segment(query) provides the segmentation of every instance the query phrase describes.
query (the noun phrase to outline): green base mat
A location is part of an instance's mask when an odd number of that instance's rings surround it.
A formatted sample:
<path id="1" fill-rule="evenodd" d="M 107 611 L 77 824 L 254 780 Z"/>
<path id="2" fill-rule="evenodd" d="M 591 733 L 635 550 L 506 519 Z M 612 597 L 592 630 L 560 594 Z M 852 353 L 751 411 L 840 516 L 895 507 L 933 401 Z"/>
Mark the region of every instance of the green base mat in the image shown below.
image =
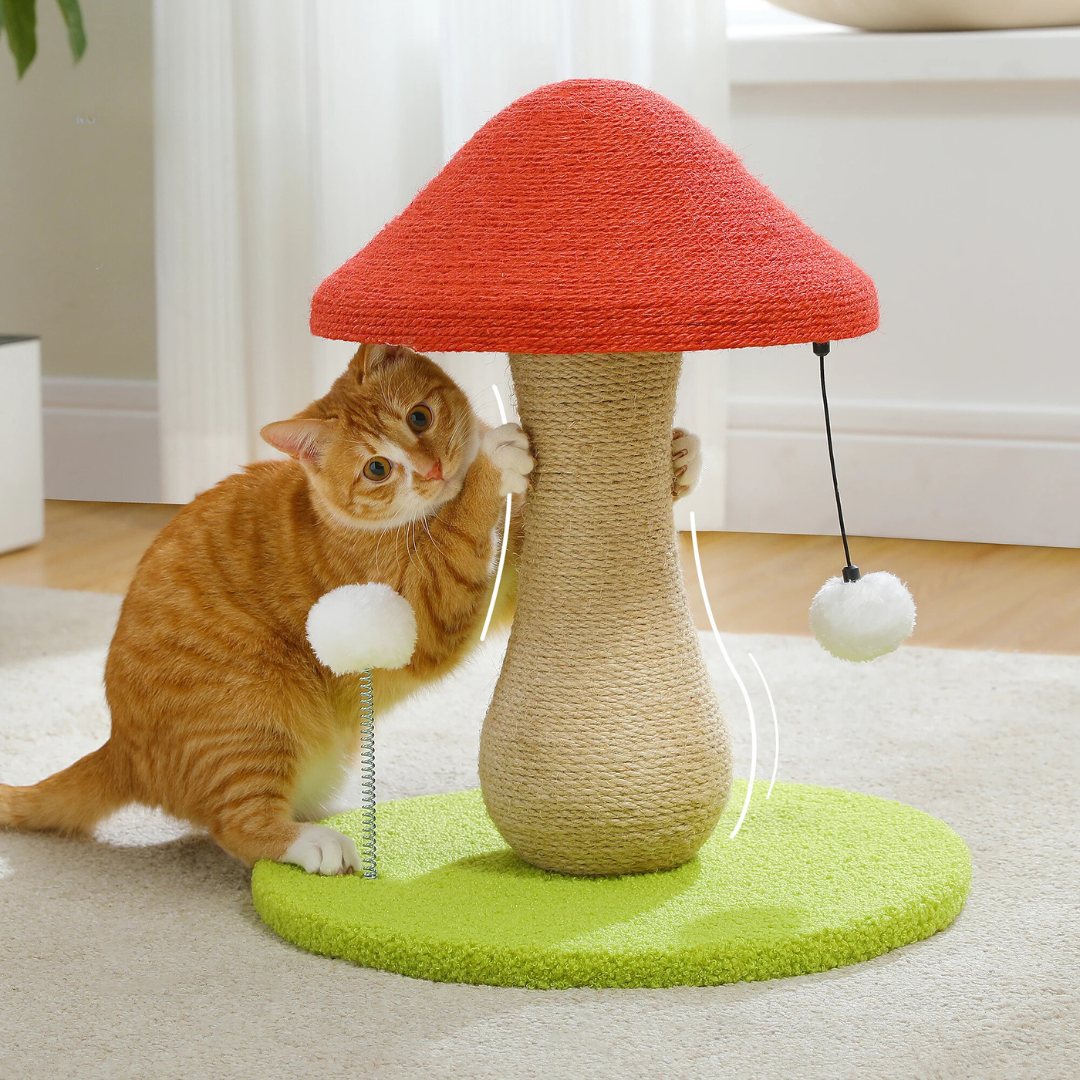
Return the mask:
<path id="1" fill-rule="evenodd" d="M 259 914 L 278 934 L 307 950 L 410 976 L 437 981 L 543 988 L 708 985 L 811 973 L 862 961 L 933 934 L 950 924 L 962 907 L 972 879 L 969 850 L 952 830 L 924 812 L 876 797 L 808 785 L 777 784 L 768 802 L 759 784 L 740 834 L 728 839 L 743 801 L 746 781 L 736 781 L 726 813 L 712 836 L 692 861 L 671 872 L 586 879 L 541 871 L 516 858 L 494 828 L 478 790 L 378 804 L 379 878 L 319 877 L 289 865 L 261 861 L 252 872 L 253 899 Z M 324 822 L 360 840 L 360 814 L 355 810 Z"/>

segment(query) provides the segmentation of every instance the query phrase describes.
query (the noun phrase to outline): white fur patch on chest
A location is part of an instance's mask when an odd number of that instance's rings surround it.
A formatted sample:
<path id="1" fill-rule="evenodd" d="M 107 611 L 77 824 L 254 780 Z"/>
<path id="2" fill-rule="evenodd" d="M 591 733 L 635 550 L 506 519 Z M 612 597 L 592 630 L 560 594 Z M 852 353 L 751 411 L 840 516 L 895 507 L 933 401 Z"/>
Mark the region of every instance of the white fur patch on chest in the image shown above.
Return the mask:
<path id="1" fill-rule="evenodd" d="M 346 759 L 347 739 L 346 734 L 342 732 L 310 756 L 302 765 L 293 796 L 294 816 L 296 820 L 314 820 L 324 817 L 334 810 L 333 801 L 345 779 L 348 763 Z"/>

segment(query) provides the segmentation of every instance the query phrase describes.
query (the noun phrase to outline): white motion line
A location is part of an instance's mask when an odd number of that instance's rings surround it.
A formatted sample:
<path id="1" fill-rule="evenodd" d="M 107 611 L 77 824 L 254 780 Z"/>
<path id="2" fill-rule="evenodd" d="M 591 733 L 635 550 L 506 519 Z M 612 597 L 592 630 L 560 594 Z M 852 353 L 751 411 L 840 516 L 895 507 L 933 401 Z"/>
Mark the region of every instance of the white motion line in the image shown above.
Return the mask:
<path id="1" fill-rule="evenodd" d="M 695 514 L 691 510 L 690 519 L 692 545 L 699 586 L 711 628 L 722 655 L 732 676 L 735 680 L 742 694 L 749 718 L 751 733 L 751 763 L 749 779 L 743 806 L 737 822 L 729 838 L 733 839 L 739 831 L 750 805 L 757 765 L 757 736 L 755 719 L 752 703 L 744 683 L 732 662 L 722 640 L 714 619 L 705 584 L 700 558 L 697 539 Z"/>
<path id="2" fill-rule="evenodd" d="M 508 494 L 506 500 L 506 507 L 502 541 L 494 586 L 488 610 L 480 637 L 481 642 L 485 641 L 496 604 L 505 561 L 511 520 L 512 504 L 512 494 Z M 499 390 L 496 384 L 492 384 L 492 388 L 496 401 L 502 425 L 507 423 L 507 417 Z"/>
<path id="3" fill-rule="evenodd" d="M 749 658 L 757 671 L 765 689 L 772 715 L 774 731 L 774 763 L 769 787 L 766 797 L 767 801 L 770 797 L 776 780 L 779 758 L 779 732 L 777 712 L 769 686 L 765 677 L 753 654 L 748 654 Z"/>

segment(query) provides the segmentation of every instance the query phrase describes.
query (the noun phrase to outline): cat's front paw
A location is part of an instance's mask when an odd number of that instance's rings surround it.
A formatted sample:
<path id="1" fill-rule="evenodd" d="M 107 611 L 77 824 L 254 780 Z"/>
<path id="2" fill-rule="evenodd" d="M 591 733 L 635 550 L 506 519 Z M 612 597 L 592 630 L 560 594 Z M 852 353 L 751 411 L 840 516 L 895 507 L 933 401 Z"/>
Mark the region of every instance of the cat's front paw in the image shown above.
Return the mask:
<path id="1" fill-rule="evenodd" d="M 348 837 L 326 826 L 310 824 L 303 826 L 299 835 L 278 861 L 298 865 L 307 872 L 325 875 L 339 875 L 362 870 L 362 865 L 354 842 Z"/>
<path id="2" fill-rule="evenodd" d="M 517 424 L 508 423 L 485 433 L 482 442 L 482 450 L 501 473 L 500 495 L 521 494 L 526 491 L 528 484 L 527 478 L 534 468 L 535 462 L 529 450 L 528 438 Z"/>
<path id="3" fill-rule="evenodd" d="M 672 430 L 671 453 L 673 471 L 672 492 L 673 498 L 677 500 L 690 494 L 695 488 L 700 477 L 702 465 L 700 440 L 698 436 L 677 428 Z"/>

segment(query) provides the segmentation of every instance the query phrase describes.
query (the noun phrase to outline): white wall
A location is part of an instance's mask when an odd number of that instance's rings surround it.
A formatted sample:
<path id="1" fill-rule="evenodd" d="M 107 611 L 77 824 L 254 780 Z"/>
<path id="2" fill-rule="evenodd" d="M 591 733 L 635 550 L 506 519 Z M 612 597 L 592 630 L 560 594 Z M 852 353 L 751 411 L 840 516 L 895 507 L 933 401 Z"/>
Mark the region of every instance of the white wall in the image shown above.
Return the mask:
<path id="1" fill-rule="evenodd" d="M 151 20 L 150 0 L 81 0 L 88 42 L 82 61 L 73 63 L 58 5 L 44 1 L 37 4 L 38 55 L 19 81 L 5 35 L 0 41 L 0 332 L 40 335 L 43 368 L 48 377 L 153 379 L 155 370 Z"/>
<path id="2" fill-rule="evenodd" d="M 1080 294 L 1080 219 L 1073 191 L 1080 172 L 1080 32 L 1044 31 L 999 34 L 859 35 L 815 25 L 761 5 L 774 26 L 736 29 L 729 53 L 734 87 L 732 140 L 750 167 L 810 223 L 874 274 L 882 297 L 883 330 L 866 340 L 838 345 L 829 363 L 843 491 L 851 530 L 871 534 L 1074 545 L 1080 543 L 1076 499 L 1080 437 L 1080 372 L 1070 320 Z M 360 65 L 331 18 L 373 18 L 382 8 L 319 5 L 276 3 L 272 49 L 263 47 L 265 1 L 199 6 L 239 30 L 229 61 L 246 73 L 245 92 L 228 100 L 257 144 L 241 147 L 242 236 L 230 240 L 237 264 L 215 268 L 227 276 L 249 267 L 239 286 L 246 315 L 230 325 L 246 350 L 276 355 L 271 379 L 236 383 L 237 408 L 257 420 L 318 389 L 306 358 L 306 288 L 368 238 L 397 205 L 366 193 L 364 176 L 412 162 L 397 186 L 418 187 L 439 161 L 395 140 L 409 130 L 427 147 L 432 133 L 353 106 L 332 80 L 351 71 L 357 93 L 408 68 L 408 58 L 375 48 Z M 107 306 L 95 306 L 75 266 L 74 285 L 46 266 L 52 293 L 35 283 L 35 293 L 79 320 L 90 316 L 140 347 L 90 348 L 42 346 L 52 375 L 45 385 L 47 493 L 55 497 L 154 499 L 156 415 L 153 357 L 147 171 L 143 162 L 137 198 L 117 187 L 108 211 L 142 230 L 138 253 Z M 835 532 L 813 356 L 802 349 L 732 354 L 727 526 L 748 531 Z M 40 123 L 25 111 L 34 94 L 50 112 L 36 135 L 63 200 L 98 188 L 98 174 L 64 164 L 69 139 L 131 137 L 149 149 L 149 5 L 140 2 L 114 32 L 118 8 L 86 0 L 90 50 L 73 69 L 54 8 L 41 8 L 41 53 L 22 85 L 11 84 L 0 104 L 6 150 Z M 6 252 L 20 256 L 3 271 L 2 309 L 15 330 L 39 329 L 19 291 L 25 258 L 51 206 L 93 273 L 102 221 L 77 222 L 50 186 L 31 216 L 15 195 L 33 182 L 25 149 L 0 157 Z M 107 57 L 131 101 L 107 123 L 97 68 Z M 686 394 L 703 406 L 685 419 L 716 439 L 723 429 L 723 402 Z M 502 359 L 470 361 L 478 398 L 502 372 Z M 439 98 L 442 76 L 420 63 L 413 102 Z M 448 96 L 444 130 L 453 133 L 481 106 Z M 417 39 L 435 55 L 442 31 L 413 17 Z M 312 203 L 308 189 L 313 167 L 339 179 Z M 341 360 L 327 342 L 314 370 L 320 384 Z M 226 118 L 213 113 L 194 135 L 212 139 Z M 322 80 L 295 94 L 318 54 Z M 74 119 L 96 108 L 100 118 L 92 130 Z M 90 166 L 127 159 L 95 150 Z M 211 203 L 222 193 L 213 184 L 200 190 Z M 726 364 L 710 358 L 718 386 Z"/>
<path id="3" fill-rule="evenodd" d="M 822 33 L 737 35 L 731 45 L 733 141 L 748 167 L 812 226 L 874 276 L 881 300 L 881 330 L 865 339 L 837 344 L 828 363 L 840 479 L 849 531 L 863 534 L 1069 546 L 1080 544 L 1080 375 L 1076 315 L 1080 302 L 1080 30 L 962 35 L 865 35 L 822 29 Z M 814 357 L 808 347 L 733 352 L 730 363 L 728 528 L 750 531 L 828 533 L 836 530 Z"/>
<path id="4" fill-rule="evenodd" d="M 74 64 L 57 4 L 46 2 L 37 5 L 38 53 L 22 80 L 18 80 L 6 40 L 0 40 L 0 334 L 18 332 L 39 335 L 43 373 L 45 494 L 51 498 L 151 501 L 160 498 L 157 436 L 153 192 L 152 24 L 150 0 L 81 0 L 88 45 L 82 61 Z"/>

